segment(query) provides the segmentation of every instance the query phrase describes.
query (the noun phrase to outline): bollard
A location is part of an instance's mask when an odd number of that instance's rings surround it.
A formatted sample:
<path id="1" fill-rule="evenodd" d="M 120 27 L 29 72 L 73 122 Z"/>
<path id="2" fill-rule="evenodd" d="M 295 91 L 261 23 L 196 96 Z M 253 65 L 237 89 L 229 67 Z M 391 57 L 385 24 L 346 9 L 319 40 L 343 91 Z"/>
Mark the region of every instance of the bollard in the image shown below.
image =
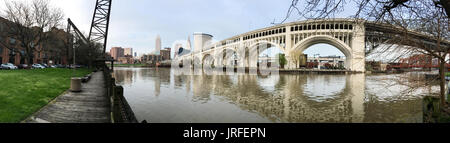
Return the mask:
<path id="1" fill-rule="evenodd" d="M 82 79 L 80 78 L 72 78 L 71 81 L 71 86 L 70 91 L 73 92 L 81 92 L 81 83 Z"/>

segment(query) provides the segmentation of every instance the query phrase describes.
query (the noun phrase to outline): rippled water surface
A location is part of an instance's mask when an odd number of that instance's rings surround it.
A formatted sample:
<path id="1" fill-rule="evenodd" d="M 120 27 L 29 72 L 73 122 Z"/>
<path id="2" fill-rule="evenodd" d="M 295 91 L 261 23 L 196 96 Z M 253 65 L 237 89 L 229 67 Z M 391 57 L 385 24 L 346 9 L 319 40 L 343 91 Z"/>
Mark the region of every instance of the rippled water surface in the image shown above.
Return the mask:
<path id="1" fill-rule="evenodd" d="M 434 93 L 438 90 L 438 86 L 423 86 L 411 89 L 410 82 L 406 77 L 415 77 L 408 74 L 402 75 L 372 75 L 358 74 L 336 75 L 300 74 L 283 74 L 266 77 L 251 75 L 175 75 L 171 69 L 135 68 L 116 68 L 114 73 L 118 84 L 123 85 L 125 90 L 125 96 L 139 120 L 146 120 L 152 123 L 235 123 L 296 122 L 304 123 L 315 122 L 422 122 L 422 96 Z"/>

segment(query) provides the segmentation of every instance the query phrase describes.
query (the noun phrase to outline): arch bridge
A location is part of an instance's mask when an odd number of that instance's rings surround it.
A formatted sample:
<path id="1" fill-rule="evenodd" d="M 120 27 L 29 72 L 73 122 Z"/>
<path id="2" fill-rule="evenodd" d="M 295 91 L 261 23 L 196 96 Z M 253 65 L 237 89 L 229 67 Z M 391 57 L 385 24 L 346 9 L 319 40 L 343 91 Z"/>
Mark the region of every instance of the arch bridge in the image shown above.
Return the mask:
<path id="1" fill-rule="evenodd" d="M 270 47 L 278 47 L 284 53 L 287 60 L 287 64 L 284 68 L 291 69 L 299 68 L 299 64 L 300 54 L 312 45 L 322 43 L 331 45 L 337 48 L 346 56 L 345 63 L 345 69 L 357 72 L 365 72 L 365 60 L 366 54 L 380 45 L 388 43 L 395 37 L 400 37 L 404 36 L 404 31 L 400 28 L 380 23 L 367 21 L 359 19 L 320 19 L 318 20 L 310 20 L 293 22 L 269 27 L 252 31 L 242 34 L 214 43 L 206 44 L 204 36 L 209 36 L 206 34 L 199 38 L 194 38 L 195 43 L 204 43 L 202 44 L 196 44 L 193 52 L 179 56 L 176 60 L 189 60 L 200 65 L 208 64 L 217 67 L 224 67 L 232 65 L 239 67 L 252 68 L 257 68 L 258 58 L 260 52 L 257 48 L 262 45 Z M 415 32 L 408 32 L 409 36 L 417 39 L 421 42 L 433 46 L 434 40 L 426 38 L 430 36 Z M 449 47 L 450 43 L 449 40 L 440 45 Z M 196 47 L 200 45 L 201 49 Z"/>

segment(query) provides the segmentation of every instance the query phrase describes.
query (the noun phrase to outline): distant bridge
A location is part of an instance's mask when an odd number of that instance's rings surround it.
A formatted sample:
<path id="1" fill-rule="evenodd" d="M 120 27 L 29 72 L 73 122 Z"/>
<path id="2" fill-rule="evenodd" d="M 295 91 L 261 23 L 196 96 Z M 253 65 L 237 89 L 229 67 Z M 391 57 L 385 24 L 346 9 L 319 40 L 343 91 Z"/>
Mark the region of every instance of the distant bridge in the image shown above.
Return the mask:
<path id="1" fill-rule="evenodd" d="M 260 50 L 260 46 L 277 47 L 286 55 L 287 62 L 286 69 L 294 69 L 299 68 L 299 64 L 300 54 L 312 45 L 323 43 L 332 45 L 341 51 L 346 56 L 345 67 L 348 71 L 365 72 L 365 62 L 366 54 L 380 45 L 388 43 L 396 43 L 389 40 L 404 36 L 405 31 L 400 28 L 385 24 L 356 19 L 321 19 L 319 20 L 310 20 L 288 23 L 269 27 L 252 31 L 229 38 L 215 43 L 211 43 L 212 35 L 199 33 L 194 34 L 194 44 L 195 48 L 191 53 L 180 56 L 175 60 L 182 61 L 191 61 L 199 65 L 214 65 L 214 67 L 222 67 L 233 66 L 249 68 L 257 68 L 259 55 L 262 51 Z M 408 37 L 414 38 L 427 45 L 432 46 L 436 43 L 434 39 L 428 39 L 429 36 L 416 32 L 408 31 Z M 450 46 L 450 41 L 444 41 L 441 46 Z M 407 46 L 408 43 L 401 43 Z"/>

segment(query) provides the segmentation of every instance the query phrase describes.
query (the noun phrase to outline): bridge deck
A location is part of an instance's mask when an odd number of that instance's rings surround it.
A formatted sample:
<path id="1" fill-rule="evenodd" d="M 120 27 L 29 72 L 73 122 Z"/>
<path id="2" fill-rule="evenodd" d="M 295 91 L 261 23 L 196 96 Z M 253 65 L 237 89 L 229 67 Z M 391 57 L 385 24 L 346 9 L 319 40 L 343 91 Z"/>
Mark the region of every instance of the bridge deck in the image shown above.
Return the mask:
<path id="1" fill-rule="evenodd" d="M 93 74 L 90 81 L 82 85 L 82 92 L 76 93 L 71 92 L 67 92 L 62 95 L 58 97 L 33 115 L 24 121 L 26 123 L 111 123 L 110 114 L 110 101 L 106 94 L 105 81 L 102 72 L 97 72 Z"/>
<path id="2" fill-rule="evenodd" d="M 334 73 L 342 74 L 349 73 L 357 73 L 357 72 L 346 70 L 338 70 L 322 69 L 321 70 L 315 69 L 280 69 L 279 72 L 282 73 L 331 73 L 329 74 Z"/>

